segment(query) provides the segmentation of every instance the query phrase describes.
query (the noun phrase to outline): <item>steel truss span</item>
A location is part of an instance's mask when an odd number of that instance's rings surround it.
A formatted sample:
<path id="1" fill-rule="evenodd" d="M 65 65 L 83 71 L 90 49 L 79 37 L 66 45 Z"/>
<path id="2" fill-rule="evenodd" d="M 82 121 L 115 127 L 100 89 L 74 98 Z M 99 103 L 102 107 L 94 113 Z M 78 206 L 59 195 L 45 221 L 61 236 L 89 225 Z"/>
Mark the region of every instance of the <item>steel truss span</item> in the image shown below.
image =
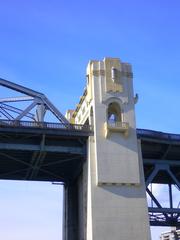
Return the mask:
<path id="1" fill-rule="evenodd" d="M 174 203 L 173 195 L 172 190 L 175 186 L 179 192 L 180 190 L 180 134 L 173 134 L 141 129 L 138 129 L 137 132 L 138 137 L 141 141 L 142 154 L 143 158 L 144 171 L 147 195 L 151 198 L 152 206 L 149 206 L 149 212 L 150 222 L 151 226 L 180 226 L 180 198 L 178 203 Z M 168 192 L 168 207 L 163 205 L 157 198 L 154 194 L 151 187 L 152 184 L 163 184 L 167 186 Z"/>
<path id="2" fill-rule="evenodd" d="M 64 116 L 51 102 L 43 93 L 38 92 L 31 89 L 14 83 L 1 78 L 0 79 L 0 86 L 11 90 L 17 94 L 23 94 L 22 96 L 12 97 L 12 96 L 4 98 L 0 98 L 0 119 L 4 118 L 8 120 L 27 120 L 37 122 L 44 122 L 45 116 L 47 113 L 51 113 L 57 120 L 59 122 L 68 124 L 69 122 Z"/>

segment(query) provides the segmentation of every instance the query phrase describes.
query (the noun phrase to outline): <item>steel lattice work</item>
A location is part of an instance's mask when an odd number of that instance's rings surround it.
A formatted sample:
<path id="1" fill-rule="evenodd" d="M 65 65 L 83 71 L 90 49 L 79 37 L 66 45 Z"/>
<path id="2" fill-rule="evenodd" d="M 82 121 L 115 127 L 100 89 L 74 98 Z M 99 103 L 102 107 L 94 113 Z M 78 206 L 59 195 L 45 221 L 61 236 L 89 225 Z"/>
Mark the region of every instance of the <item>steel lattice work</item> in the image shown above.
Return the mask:
<path id="1" fill-rule="evenodd" d="M 12 120 L 16 121 L 23 120 L 27 120 L 37 122 L 44 122 L 44 119 L 47 112 L 51 112 L 56 118 L 59 122 L 63 123 L 68 124 L 68 121 L 64 116 L 50 101 L 44 94 L 11 82 L 0 78 L 0 86 L 7 88 L 19 93 L 23 94 L 22 96 L 14 97 L 12 97 L 0 98 L 0 119 Z M 14 103 L 18 103 L 18 107 L 17 107 L 13 105 Z M 22 103 L 26 102 L 26 104 Z"/>
<path id="2" fill-rule="evenodd" d="M 151 226 L 180 226 L 180 196 L 178 199 L 178 203 L 174 202 L 172 190 L 176 188 L 179 195 L 180 187 L 180 134 L 171 134 L 147 130 L 137 129 L 138 136 L 141 140 L 141 144 L 143 159 L 146 188 L 147 194 L 151 200 L 151 204 L 149 207 L 149 212 L 150 222 Z M 163 194 L 168 200 L 166 206 L 163 207 L 164 201 L 160 200 L 154 195 L 152 185 L 154 184 L 166 186 L 167 192 Z"/>
<path id="3" fill-rule="evenodd" d="M 0 98 L 0 154 L 1 160 L 0 175 L 0 179 L 24 180 L 49 181 L 58 181 L 66 183 L 76 178 L 81 169 L 86 156 L 86 142 L 87 138 L 91 133 L 91 128 L 87 125 L 82 125 L 70 124 L 60 111 L 54 106 L 44 94 L 0 78 L 0 86 L 12 90 L 17 93 L 24 94 L 21 96 Z M 49 112 L 57 118 L 57 122 L 49 122 L 45 121 L 45 115 Z"/>

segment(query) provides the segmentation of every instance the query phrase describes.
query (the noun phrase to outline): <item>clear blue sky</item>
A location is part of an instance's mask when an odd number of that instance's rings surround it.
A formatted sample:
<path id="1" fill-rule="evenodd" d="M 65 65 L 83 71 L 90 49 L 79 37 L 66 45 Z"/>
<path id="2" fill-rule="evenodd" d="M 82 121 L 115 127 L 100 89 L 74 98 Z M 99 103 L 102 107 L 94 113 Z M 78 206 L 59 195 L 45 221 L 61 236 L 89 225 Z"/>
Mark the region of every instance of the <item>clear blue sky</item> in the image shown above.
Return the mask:
<path id="1" fill-rule="evenodd" d="M 106 56 L 122 58 L 120 60 L 132 63 L 134 74 L 134 89 L 139 95 L 139 101 L 136 108 L 137 127 L 170 132 L 180 133 L 180 114 L 178 110 L 180 83 L 179 79 L 180 71 L 180 30 L 179 26 L 180 18 L 180 0 L 157 0 L 147 1 L 139 0 L 133 1 L 128 0 L 124 1 L 118 0 L 105 1 L 99 0 L 84 1 L 46 0 L 0 0 L 0 7 L 0 77 L 7 79 L 45 93 L 60 110 L 64 113 L 66 109 L 73 108 L 78 101 L 85 85 L 85 69 L 89 59 L 102 59 Z M 0 222 L 3 222 L 2 209 L 11 207 L 18 208 L 14 204 L 19 201 L 19 196 L 25 191 L 24 200 L 28 194 L 29 203 L 35 195 L 41 195 L 37 190 L 46 192 L 47 196 L 37 200 L 36 208 L 40 202 L 48 206 L 53 205 L 52 213 L 57 205 L 59 193 L 58 188 L 47 183 L 47 192 L 44 184 L 37 184 L 30 195 L 31 183 L 27 193 L 25 185 L 14 185 L 1 183 L 0 190 L 4 195 L 3 204 L 0 205 L 1 211 Z M 41 231 L 42 226 L 37 229 L 37 222 L 34 230 L 30 230 L 27 238 L 18 236 L 16 239 L 15 230 L 13 224 L 19 224 L 15 221 L 9 226 L 0 225 L 0 238 L 7 240 L 17 240 L 26 239 L 35 231 Z M 48 229 L 44 222 L 44 236 L 40 238 L 46 240 L 51 239 L 58 240 L 59 236 L 49 236 Z M 53 225 L 57 216 L 53 218 L 50 212 L 49 226 Z M 36 215 L 39 210 L 34 210 L 34 216 L 45 218 L 43 212 Z M 26 202 L 30 210 L 30 216 L 35 207 Z M 20 186 L 22 193 L 12 190 L 17 188 Z M 8 237 L 2 234 L 8 228 Z M 19 213 L 24 212 L 20 205 Z"/>

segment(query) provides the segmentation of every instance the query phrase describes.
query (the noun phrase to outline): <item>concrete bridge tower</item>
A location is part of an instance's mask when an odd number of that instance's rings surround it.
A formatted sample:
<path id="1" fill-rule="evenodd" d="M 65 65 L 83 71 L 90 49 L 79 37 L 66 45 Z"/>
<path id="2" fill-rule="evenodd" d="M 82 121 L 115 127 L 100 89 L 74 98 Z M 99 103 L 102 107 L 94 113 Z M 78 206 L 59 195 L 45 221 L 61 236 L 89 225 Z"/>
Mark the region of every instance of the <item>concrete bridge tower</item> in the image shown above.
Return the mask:
<path id="1" fill-rule="evenodd" d="M 102 61 L 90 61 L 87 67 L 87 85 L 78 105 L 74 112 L 67 112 L 71 121 L 76 123 L 83 124 L 90 123 L 93 127 L 94 135 L 88 138 L 87 161 L 84 163 L 83 170 L 77 181 L 76 188 L 77 189 L 76 196 L 72 197 L 73 191 L 73 186 L 67 187 L 66 194 L 67 198 L 66 205 L 73 209 L 73 203 L 77 213 L 73 213 L 69 208 L 69 216 L 66 212 L 65 229 L 65 239 L 70 240 L 74 239 L 83 240 L 150 240 L 150 229 L 149 225 L 145 186 L 143 172 L 143 168 L 140 145 L 137 140 L 134 107 L 136 98 L 134 98 L 131 65 L 127 63 L 123 63 L 117 58 L 106 58 Z M 71 199 L 76 198 L 76 201 Z"/>

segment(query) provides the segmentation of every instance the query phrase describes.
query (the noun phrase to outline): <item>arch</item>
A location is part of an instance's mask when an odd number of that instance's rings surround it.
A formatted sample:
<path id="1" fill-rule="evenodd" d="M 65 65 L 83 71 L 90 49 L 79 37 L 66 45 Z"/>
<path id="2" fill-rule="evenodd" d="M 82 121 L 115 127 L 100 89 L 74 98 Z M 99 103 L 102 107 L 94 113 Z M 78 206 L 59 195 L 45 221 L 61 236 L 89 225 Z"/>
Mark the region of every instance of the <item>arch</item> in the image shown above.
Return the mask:
<path id="1" fill-rule="evenodd" d="M 111 103 L 116 102 L 118 105 L 119 103 L 120 109 L 123 104 L 123 101 L 119 98 L 115 96 L 111 96 L 113 97 L 109 97 L 109 98 L 102 101 L 103 103 L 104 104 L 109 105 Z"/>
<path id="2" fill-rule="evenodd" d="M 122 122 L 122 113 L 121 108 L 119 104 L 120 103 L 114 102 L 110 102 L 112 103 L 109 103 L 107 110 L 107 122 L 110 124 L 114 124 L 118 122 Z"/>

